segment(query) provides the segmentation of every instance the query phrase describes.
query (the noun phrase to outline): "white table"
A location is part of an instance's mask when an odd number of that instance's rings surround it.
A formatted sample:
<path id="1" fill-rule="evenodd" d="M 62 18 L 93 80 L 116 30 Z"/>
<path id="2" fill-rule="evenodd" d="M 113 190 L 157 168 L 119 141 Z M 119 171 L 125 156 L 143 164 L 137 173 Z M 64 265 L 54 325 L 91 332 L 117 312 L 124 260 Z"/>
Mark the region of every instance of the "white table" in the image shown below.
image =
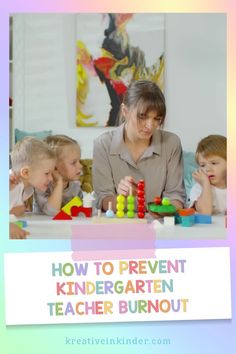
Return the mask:
<path id="1" fill-rule="evenodd" d="M 71 239 L 72 236 L 71 225 L 87 225 L 91 224 L 91 218 L 78 218 L 71 220 L 54 220 L 50 217 L 45 215 L 28 214 L 19 219 L 26 220 L 28 225 L 26 229 L 30 232 L 28 239 Z M 169 226 L 164 226 L 156 230 L 156 238 L 159 239 L 196 239 L 226 239 L 227 235 L 227 230 L 225 227 L 225 220 L 224 216 L 212 216 L 212 224 L 196 224 L 192 227 L 182 227 L 181 225 Z M 154 219 L 149 219 L 148 222 L 150 222 Z"/>
<path id="2" fill-rule="evenodd" d="M 196 224 L 191 227 L 184 227 L 180 225 L 170 226 L 165 226 L 161 228 L 157 229 L 157 239 L 190 239 L 194 240 L 205 239 L 205 240 L 210 239 L 226 239 L 227 235 L 227 230 L 225 227 L 225 217 L 222 215 L 212 216 L 212 224 Z"/>

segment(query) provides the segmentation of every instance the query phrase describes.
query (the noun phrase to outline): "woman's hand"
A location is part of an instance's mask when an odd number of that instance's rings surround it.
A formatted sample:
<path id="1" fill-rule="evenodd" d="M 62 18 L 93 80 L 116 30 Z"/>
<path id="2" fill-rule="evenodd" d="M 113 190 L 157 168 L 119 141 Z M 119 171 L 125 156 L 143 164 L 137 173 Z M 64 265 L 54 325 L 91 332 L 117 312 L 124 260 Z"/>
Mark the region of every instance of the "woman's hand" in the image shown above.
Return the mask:
<path id="1" fill-rule="evenodd" d="M 131 190 L 132 195 L 136 196 L 137 185 L 133 177 L 129 176 L 125 176 L 120 182 L 118 186 L 117 193 L 126 196 L 128 196 L 130 193 Z"/>
<path id="2" fill-rule="evenodd" d="M 198 182 L 201 186 L 210 184 L 210 183 L 209 179 L 207 175 L 203 170 L 199 169 L 195 171 L 194 171 L 192 175 L 196 182 Z"/>

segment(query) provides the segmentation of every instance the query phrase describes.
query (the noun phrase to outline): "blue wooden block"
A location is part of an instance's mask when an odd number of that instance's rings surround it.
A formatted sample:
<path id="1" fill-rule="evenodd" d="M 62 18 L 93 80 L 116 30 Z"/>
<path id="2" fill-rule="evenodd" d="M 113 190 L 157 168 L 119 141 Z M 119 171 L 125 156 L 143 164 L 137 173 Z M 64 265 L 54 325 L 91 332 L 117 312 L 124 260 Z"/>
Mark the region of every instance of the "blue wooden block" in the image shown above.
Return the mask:
<path id="1" fill-rule="evenodd" d="M 194 215 L 195 223 L 198 224 L 211 224 L 212 222 L 212 217 L 211 215 L 203 214 L 196 214 Z"/>
<path id="2" fill-rule="evenodd" d="M 175 215 L 175 224 L 181 224 L 182 220 L 181 221 L 181 217 L 177 212 Z"/>
<path id="3" fill-rule="evenodd" d="M 18 220 L 14 222 L 18 227 L 23 228 L 27 227 L 27 221 L 23 220 Z"/>
<path id="4" fill-rule="evenodd" d="M 182 223 L 180 224 L 184 227 L 190 227 L 194 225 L 194 215 L 189 215 L 191 216 L 181 216 Z"/>
<path id="5" fill-rule="evenodd" d="M 27 221 L 23 220 L 18 220 L 21 224 L 22 222 L 22 226 L 23 228 L 27 227 Z"/>

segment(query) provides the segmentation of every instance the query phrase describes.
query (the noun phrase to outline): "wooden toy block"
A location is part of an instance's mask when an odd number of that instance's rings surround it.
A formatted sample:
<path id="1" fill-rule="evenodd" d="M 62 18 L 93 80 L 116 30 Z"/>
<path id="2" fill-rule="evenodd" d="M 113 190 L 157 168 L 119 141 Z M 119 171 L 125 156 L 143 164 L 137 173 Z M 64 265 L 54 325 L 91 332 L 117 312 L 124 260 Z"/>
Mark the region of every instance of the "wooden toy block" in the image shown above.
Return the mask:
<path id="1" fill-rule="evenodd" d="M 189 208 L 185 209 L 180 209 L 178 210 L 178 214 L 181 216 L 187 216 L 194 215 L 195 213 L 195 209 L 193 208 Z"/>
<path id="2" fill-rule="evenodd" d="M 85 214 L 86 217 L 92 217 L 92 207 L 86 207 L 82 206 L 84 207 L 80 207 L 81 209 L 79 213 L 81 213 Z"/>
<path id="3" fill-rule="evenodd" d="M 23 223 L 20 221 L 15 221 L 14 224 L 16 224 L 21 230 L 23 227 Z"/>
<path id="4" fill-rule="evenodd" d="M 125 206 L 125 197 L 121 194 L 117 196 L 116 200 L 117 202 L 116 207 L 117 211 L 116 212 L 116 216 L 119 218 L 123 218 L 125 214 L 124 212 Z"/>
<path id="5" fill-rule="evenodd" d="M 138 212 L 137 216 L 138 214 L 138 218 L 140 218 L 141 219 L 145 217 L 145 212 Z"/>
<path id="6" fill-rule="evenodd" d="M 108 210 L 107 210 L 105 215 L 106 215 L 107 218 L 113 218 L 114 217 L 114 213 L 112 209 L 112 203 L 113 202 L 109 201 L 108 206 Z"/>
<path id="7" fill-rule="evenodd" d="M 23 228 L 27 227 L 27 221 L 23 220 L 18 220 L 14 221 L 15 224 L 21 228 Z"/>
<path id="8" fill-rule="evenodd" d="M 135 214 L 135 198 L 132 194 L 132 189 L 130 186 L 129 195 L 127 198 L 127 212 L 126 214 L 128 218 L 134 218 Z"/>
<path id="9" fill-rule="evenodd" d="M 165 216 L 164 219 L 164 225 L 167 226 L 174 226 L 175 224 L 175 216 Z"/>
<path id="10" fill-rule="evenodd" d="M 80 211 L 81 205 L 80 207 L 76 206 L 72 206 L 70 210 L 70 215 L 73 217 L 77 217 Z"/>
<path id="11" fill-rule="evenodd" d="M 169 198 L 164 197 L 162 200 L 162 204 L 163 206 L 167 206 L 171 204 L 170 200 L 169 199 Z"/>
<path id="12" fill-rule="evenodd" d="M 83 195 L 83 206 L 87 208 L 92 208 L 93 206 L 93 202 L 96 198 L 95 197 L 94 191 L 93 193 L 87 193 Z"/>
<path id="13" fill-rule="evenodd" d="M 137 207 L 138 211 L 137 216 L 141 219 L 145 217 L 146 208 L 145 205 L 145 184 L 144 180 L 140 180 L 137 185 Z"/>
<path id="14" fill-rule="evenodd" d="M 179 212 L 176 212 L 175 217 L 175 224 L 181 224 L 182 220 L 181 221 L 181 216 L 177 213 Z"/>
<path id="15" fill-rule="evenodd" d="M 86 207 L 82 206 L 78 207 L 76 206 L 72 206 L 71 209 L 71 215 L 72 217 L 76 217 L 81 213 L 82 213 L 87 217 L 91 217 L 92 215 L 92 207 Z"/>
<path id="16" fill-rule="evenodd" d="M 169 205 L 159 205 L 152 203 L 150 204 L 149 205 L 149 209 L 150 211 L 156 213 L 154 212 L 159 213 L 167 213 L 172 214 L 176 212 L 176 208 L 172 205 L 171 204 Z"/>
<path id="17" fill-rule="evenodd" d="M 184 227 L 190 227 L 194 225 L 194 215 L 191 215 L 187 216 L 181 216 L 182 223 L 180 224 Z"/>
<path id="18" fill-rule="evenodd" d="M 194 217 L 195 220 L 193 221 L 197 224 L 211 224 L 212 222 L 212 217 L 211 215 L 203 214 L 195 214 Z"/>
<path id="19" fill-rule="evenodd" d="M 154 198 L 153 202 L 158 205 L 162 203 L 162 200 L 160 196 L 158 196 Z"/>
<path id="20" fill-rule="evenodd" d="M 66 213 L 66 214 L 71 215 L 71 209 L 74 205 L 75 206 L 79 207 L 83 205 L 82 200 L 77 196 L 73 198 L 72 198 L 70 202 L 69 202 L 62 208 L 60 209 Z"/>
<path id="21" fill-rule="evenodd" d="M 139 180 L 138 185 L 137 183 L 138 190 L 144 190 L 145 188 L 145 184 L 144 180 Z"/>
<path id="22" fill-rule="evenodd" d="M 65 213 L 62 209 L 59 213 L 54 216 L 52 220 L 72 220 L 72 217 L 66 213 Z"/>
<path id="23" fill-rule="evenodd" d="M 23 228 L 28 226 L 27 221 L 25 220 L 17 220 L 20 221 L 22 223 L 23 227 Z"/>

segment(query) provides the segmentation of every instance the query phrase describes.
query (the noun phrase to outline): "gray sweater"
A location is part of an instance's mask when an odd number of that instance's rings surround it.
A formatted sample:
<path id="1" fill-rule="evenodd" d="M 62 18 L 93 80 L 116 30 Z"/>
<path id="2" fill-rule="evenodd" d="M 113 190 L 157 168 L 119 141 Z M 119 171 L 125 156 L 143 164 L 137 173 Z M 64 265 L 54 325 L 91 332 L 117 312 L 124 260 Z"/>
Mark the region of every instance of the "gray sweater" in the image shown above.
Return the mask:
<path id="1" fill-rule="evenodd" d="M 37 190 L 35 190 L 35 201 L 36 203 L 34 207 L 34 211 L 37 212 L 46 214 L 52 216 L 56 215 L 59 211 L 54 208 L 52 208 L 48 203 L 48 199 L 50 196 L 53 190 L 53 184 L 50 184 L 49 187 L 45 193 L 41 192 Z M 62 207 L 70 201 L 73 197 L 78 196 L 82 199 L 83 195 L 81 188 L 80 182 L 78 181 L 70 181 L 68 186 L 63 192 L 62 204 L 61 208 Z"/>
<path id="2" fill-rule="evenodd" d="M 126 176 L 132 176 L 137 183 L 142 178 L 145 182 L 145 186 L 146 202 L 152 202 L 155 196 L 169 197 L 172 200 L 178 200 L 185 203 L 185 192 L 183 180 L 183 163 L 181 142 L 178 136 L 172 133 L 161 130 L 156 130 L 152 138 L 151 144 L 145 151 L 139 160 L 135 163 L 132 158 L 126 145 L 123 138 L 123 134 L 124 124 L 112 131 L 106 132 L 98 137 L 94 142 L 93 161 L 93 184 L 94 190 L 97 196 L 97 207 L 101 208 L 103 197 L 117 195 L 117 190 L 120 180 Z"/>

